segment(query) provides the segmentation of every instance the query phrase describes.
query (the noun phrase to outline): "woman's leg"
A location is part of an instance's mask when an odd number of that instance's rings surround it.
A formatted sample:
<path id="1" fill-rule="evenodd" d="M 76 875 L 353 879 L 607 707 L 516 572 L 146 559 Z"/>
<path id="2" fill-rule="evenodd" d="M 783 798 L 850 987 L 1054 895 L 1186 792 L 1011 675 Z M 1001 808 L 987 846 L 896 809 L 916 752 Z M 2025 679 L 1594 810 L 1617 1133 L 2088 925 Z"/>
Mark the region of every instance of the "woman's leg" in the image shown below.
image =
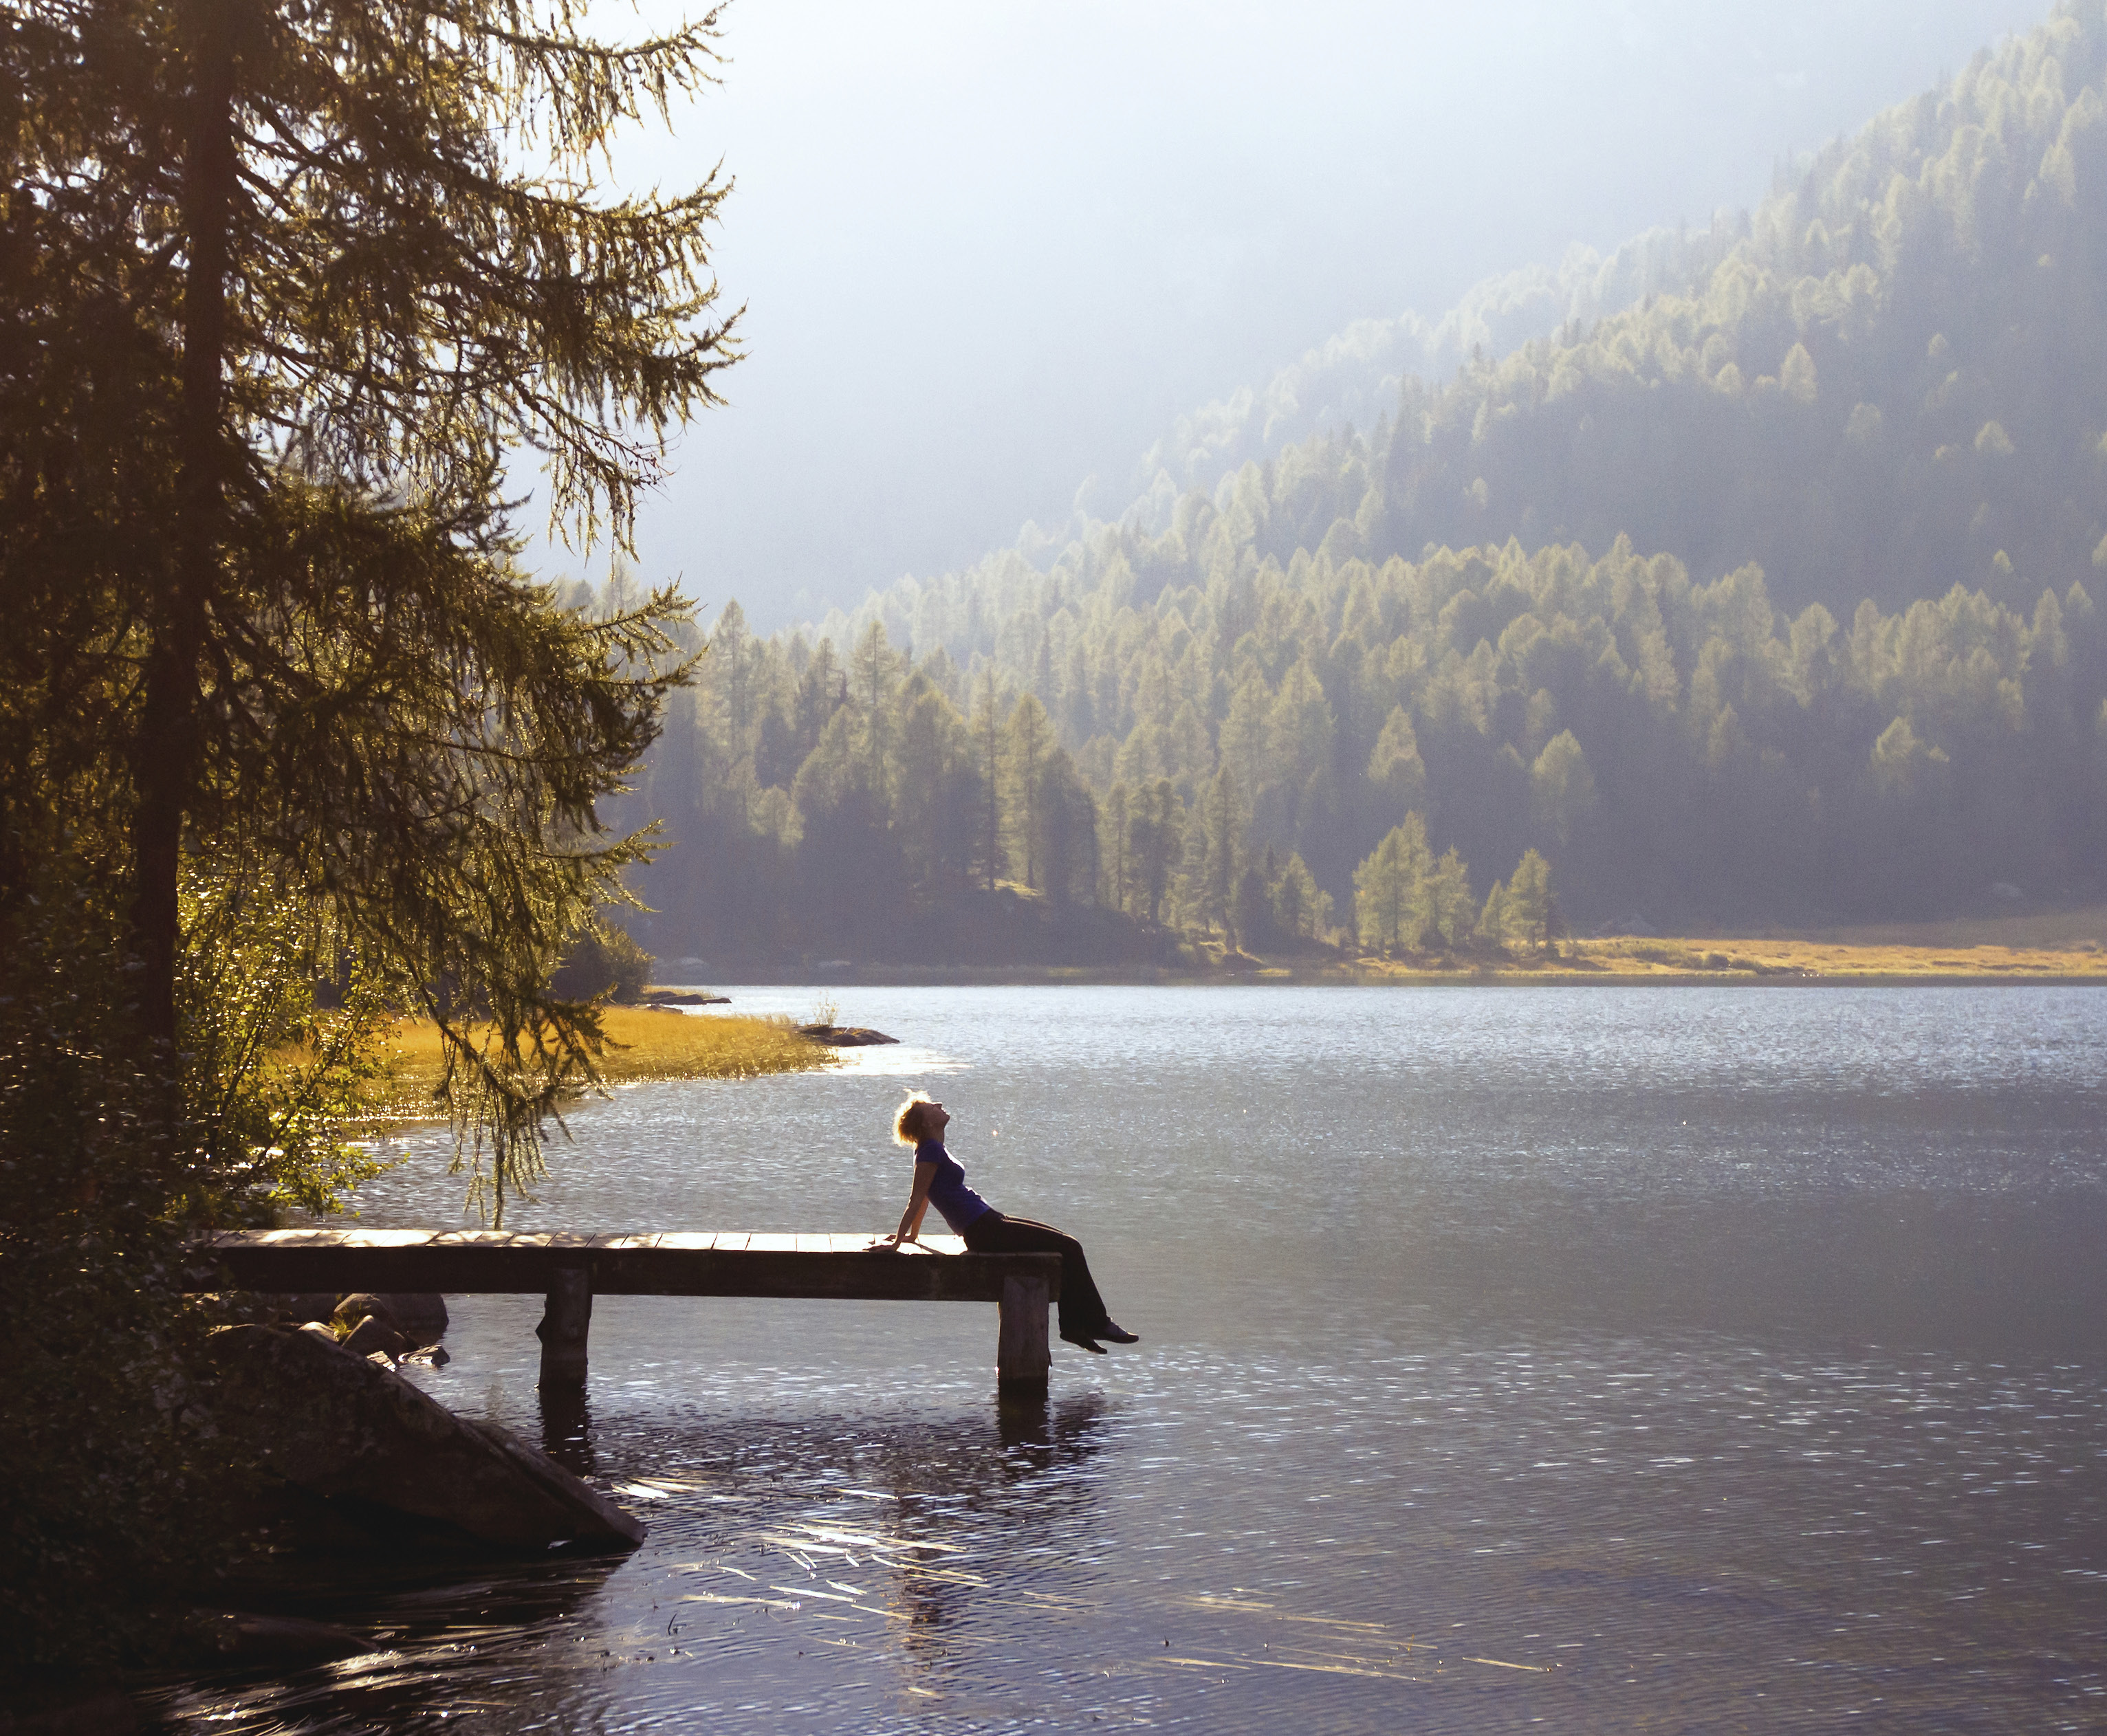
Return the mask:
<path id="1" fill-rule="evenodd" d="M 1060 1335 L 1065 1338 L 1088 1337 L 1109 1318 L 1078 1240 L 1050 1226 L 992 1212 L 968 1226 L 963 1238 L 970 1251 L 977 1253 L 1055 1252 L 1062 1255 L 1062 1276 L 1058 1303 Z"/>

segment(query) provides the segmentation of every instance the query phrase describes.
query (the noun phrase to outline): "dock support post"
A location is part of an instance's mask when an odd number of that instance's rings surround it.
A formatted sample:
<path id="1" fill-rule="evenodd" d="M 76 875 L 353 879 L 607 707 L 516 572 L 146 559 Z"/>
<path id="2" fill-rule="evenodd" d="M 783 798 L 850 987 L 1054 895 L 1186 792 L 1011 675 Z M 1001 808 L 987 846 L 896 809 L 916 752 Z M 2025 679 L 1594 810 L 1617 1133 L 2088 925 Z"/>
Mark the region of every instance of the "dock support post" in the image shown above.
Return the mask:
<path id="1" fill-rule="evenodd" d="M 1048 1333 L 1049 1287 L 1044 1278 L 1005 1276 L 999 1308 L 998 1381 L 1000 1391 L 1014 1393 L 1043 1393 L 1047 1386 L 1051 1359 Z"/>
<path id="2" fill-rule="evenodd" d="M 592 1303 L 591 1276 L 586 1267 L 582 1266 L 559 1267 L 546 1294 L 544 1318 L 536 1330 L 542 1346 L 538 1385 L 543 1388 L 581 1388 L 586 1384 L 588 1362 L 588 1336 Z"/>

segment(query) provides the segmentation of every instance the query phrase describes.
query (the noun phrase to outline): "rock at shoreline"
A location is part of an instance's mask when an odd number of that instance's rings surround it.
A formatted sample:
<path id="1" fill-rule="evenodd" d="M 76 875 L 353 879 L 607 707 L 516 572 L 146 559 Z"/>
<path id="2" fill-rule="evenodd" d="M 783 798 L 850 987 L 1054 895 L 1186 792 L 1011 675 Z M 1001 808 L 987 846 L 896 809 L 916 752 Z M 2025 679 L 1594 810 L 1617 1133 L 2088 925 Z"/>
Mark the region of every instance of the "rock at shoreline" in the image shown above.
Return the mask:
<path id="1" fill-rule="evenodd" d="M 355 1355 L 367 1357 L 379 1352 L 393 1363 L 413 1347 L 399 1334 L 375 1315 L 366 1314 L 342 1342 L 342 1348 Z"/>
<path id="2" fill-rule="evenodd" d="M 571 1474 L 501 1427 L 456 1416 L 400 1375 L 335 1343 L 325 1329 L 240 1326 L 214 1333 L 209 1351 L 222 1377 L 212 1410 L 221 1427 L 249 1448 L 269 1470 L 308 1493 L 448 1525 L 482 1542 L 512 1549 L 539 1550 L 559 1542 L 624 1550 L 642 1541 L 644 1525 Z"/>
<path id="3" fill-rule="evenodd" d="M 357 1293 L 344 1297 L 333 1311 L 335 1316 L 354 1326 L 369 1314 L 399 1335 L 411 1346 L 428 1346 L 437 1343 L 447 1330 L 449 1317 L 443 1296 L 436 1294 L 392 1293 L 383 1294 Z"/>
<path id="4" fill-rule="evenodd" d="M 838 1047 L 896 1044 L 900 1039 L 870 1029 L 821 1024 L 797 1026 L 798 1035 L 827 1046 Z"/>
<path id="5" fill-rule="evenodd" d="M 443 1296 L 438 1294 L 390 1293 L 380 1298 L 393 1313 L 393 1325 L 415 1346 L 435 1344 L 447 1330 L 451 1320 Z"/>
<path id="6" fill-rule="evenodd" d="M 658 991 L 646 989 L 642 1003 L 648 1007 L 679 1007 L 730 1004 L 730 997 L 699 992 L 672 991 Z"/>

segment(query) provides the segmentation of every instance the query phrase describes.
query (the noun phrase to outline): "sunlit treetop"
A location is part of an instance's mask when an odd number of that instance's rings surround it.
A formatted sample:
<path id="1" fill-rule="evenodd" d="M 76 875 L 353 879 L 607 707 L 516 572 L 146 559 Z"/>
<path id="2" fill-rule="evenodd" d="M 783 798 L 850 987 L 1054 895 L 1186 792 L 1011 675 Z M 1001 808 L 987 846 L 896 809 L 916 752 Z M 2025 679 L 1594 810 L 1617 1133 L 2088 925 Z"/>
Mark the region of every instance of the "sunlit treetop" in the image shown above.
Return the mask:
<path id="1" fill-rule="evenodd" d="M 705 233 L 730 184 L 714 172 L 687 191 L 627 195 L 608 186 L 609 140 L 624 123 L 654 116 L 715 77 L 715 12 L 653 39 L 618 45 L 582 34 L 579 7 L 476 0 L 438 7 L 385 0 L 25 0 L 0 35 L 0 134 L 8 150 L 11 198 L 92 258 L 90 280 L 176 333 L 200 236 L 224 213 L 227 433 L 237 446 L 393 498 L 419 500 L 461 532 L 483 533 L 513 446 L 532 448 L 546 468 L 550 513 L 568 536 L 629 537 L 636 492 L 659 478 L 669 429 L 716 399 L 710 375 L 736 357 L 705 250 Z"/>

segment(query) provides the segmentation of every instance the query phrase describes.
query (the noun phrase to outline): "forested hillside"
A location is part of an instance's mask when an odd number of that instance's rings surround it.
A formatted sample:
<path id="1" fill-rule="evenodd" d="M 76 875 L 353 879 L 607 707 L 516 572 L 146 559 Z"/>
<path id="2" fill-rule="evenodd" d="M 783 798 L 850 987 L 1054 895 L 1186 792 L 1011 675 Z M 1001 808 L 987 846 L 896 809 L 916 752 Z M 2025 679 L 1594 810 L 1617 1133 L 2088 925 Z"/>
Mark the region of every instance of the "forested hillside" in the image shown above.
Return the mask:
<path id="1" fill-rule="evenodd" d="M 1653 294 L 1582 330 L 1577 323 L 1434 386 L 1408 381 L 1395 419 L 1366 442 L 1314 440 L 1216 491 L 1223 510 L 1242 508 L 1256 552 L 1285 561 L 1298 546 L 1373 558 L 1516 537 L 1527 547 L 1575 540 L 1599 553 L 1620 532 L 1709 577 L 1758 561 L 1781 604 L 1900 603 L 1961 583 L 2020 602 L 2107 552 L 2107 322 L 2101 318 L 2107 241 L 2107 23 L 2089 0 L 1974 63 L 1945 91 L 1925 95 L 1819 153 L 1754 213 L 1744 236 L 1712 265 L 1700 245 L 1669 253 L 1638 280 L 1672 283 L 1678 263 L 1697 272 L 1689 291 Z M 1161 483 L 1148 508 L 1154 529 L 1170 523 Z"/>
<path id="2" fill-rule="evenodd" d="M 1261 391 L 1246 388 L 1182 416 L 1143 457 L 1139 475 L 1148 486 L 1147 512 L 1160 531 L 1179 490 L 1197 487 L 1211 489 L 1224 474 L 1310 437 L 1349 424 L 1370 428 L 1394 417 L 1404 379 L 1445 377 L 1476 357 L 1503 357 L 1530 340 L 1549 338 L 1572 321 L 1591 324 L 1655 294 L 1687 293 L 1706 279 L 1744 233 L 1739 222 L 1723 212 L 1706 230 L 1656 229 L 1634 238 L 1606 257 L 1576 243 L 1555 268 L 1536 265 L 1498 275 L 1473 286 L 1447 313 L 1433 321 L 1409 312 L 1389 319 L 1363 319 L 1274 374 Z"/>
<path id="3" fill-rule="evenodd" d="M 1313 437 L 1198 492 L 1165 475 L 1119 522 L 927 583 L 908 580 L 811 635 L 759 644 L 728 608 L 639 800 L 682 844 L 649 874 L 647 944 L 709 957 L 798 952 L 883 957 L 1115 955 L 1200 931 L 1253 945 L 1356 927 L 1355 871 L 1410 814 L 1423 842 L 1412 942 L 1462 941 L 1457 912 L 1533 847 L 1548 855 L 1574 921 L 1756 922 L 1934 912 L 1981 901 L 1997 882 L 2040 899 L 2091 891 L 2100 856 L 2107 657 L 2087 590 L 2107 566 L 2107 17 L 2088 0 L 1822 154 L 1741 226 L 1678 247 L 1693 282 L 1430 384 L 1407 379 L 1395 419 Z"/>

